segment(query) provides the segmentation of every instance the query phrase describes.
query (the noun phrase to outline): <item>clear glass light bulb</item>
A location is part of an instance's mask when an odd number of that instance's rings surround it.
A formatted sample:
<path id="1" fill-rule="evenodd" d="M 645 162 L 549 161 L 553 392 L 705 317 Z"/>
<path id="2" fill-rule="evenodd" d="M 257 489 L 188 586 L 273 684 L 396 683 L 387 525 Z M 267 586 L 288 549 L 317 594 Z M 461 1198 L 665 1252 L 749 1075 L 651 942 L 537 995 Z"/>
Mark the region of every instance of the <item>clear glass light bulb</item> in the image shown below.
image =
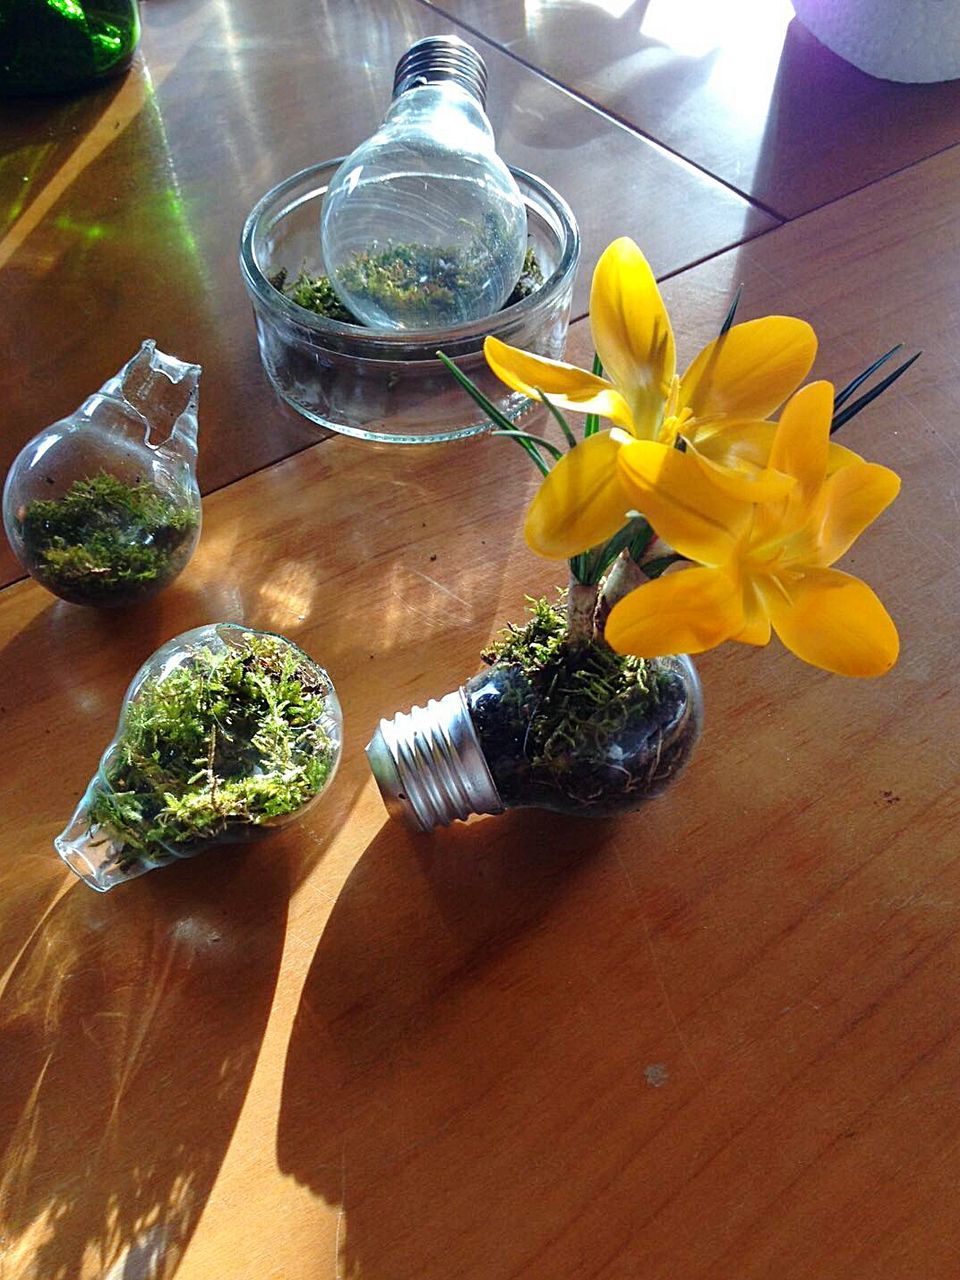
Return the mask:
<path id="1" fill-rule="evenodd" d="M 24 568 L 45 588 L 71 603 L 100 607 L 138 604 L 167 586 L 187 564 L 199 540 L 202 515 L 196 472 L 200 367 L 157 350 L 155 340 L 147 339 L 133 357 L 74 412 L 45 429 L 26 444 L 10 467 L 3 492 L 3 523 L 13 551 Z"/>
<path id="2" fill-rule="evenodd" d="M 497 663 L 481 671 L 455 692 L 381 721 L 365 752 L 389 814 L 424 833 L 474 814 L 498 814 L 513 808 L 532 807 L 581 816 L 602 816 L 636 809 L 671 785 L 687 762 L 699 738 L 703 714 L 701 689 L 696 671 L 688 656 L 648 659 L 647 672 L 658 694 L 655 704 L 640 706 L 616 700 L 597 706 L 576 737 L 571 735 L 569 723 L 558 723 L 547 739 L 549 750 L 539 756 L 531 737 L 541 698 L 527 675 L 517 665 Z"/>
<path id="3" fill-rule="evenodd" d="M 380 329 L 422 330 L 446 328 L 491 316 L 505 304 L 521 273 L 526 247 L 526 210 L 516 183 L 495 149 L 493 132 L 485 113 L 486 70 L 478 52 L 454 36 L 425 38 L 410 48 L 396 67 L 393 101 L 378 131 L 343 162 L 329 186 L 321 216 L 321 241 L 325 269 L 340 299 L 363 324 Z"/>
<path id="4" fill-rule="evenodd" d="M 233 623 L 213 623 L 182 633 L 159 648 L 138 671 L 125 694 L 116 731 L 67 827 L 55 839 L 56 850 L 73 872 L 100 893 L 153 869 L 201 854 L 218 845 L 256 839 L 300 819 L 333 782 L 341 754 L 343 716 L 334 686 L 324 669 L 287 637 Z M 197 770 L 196 759 L 204 752 L 204 768 Z"/>

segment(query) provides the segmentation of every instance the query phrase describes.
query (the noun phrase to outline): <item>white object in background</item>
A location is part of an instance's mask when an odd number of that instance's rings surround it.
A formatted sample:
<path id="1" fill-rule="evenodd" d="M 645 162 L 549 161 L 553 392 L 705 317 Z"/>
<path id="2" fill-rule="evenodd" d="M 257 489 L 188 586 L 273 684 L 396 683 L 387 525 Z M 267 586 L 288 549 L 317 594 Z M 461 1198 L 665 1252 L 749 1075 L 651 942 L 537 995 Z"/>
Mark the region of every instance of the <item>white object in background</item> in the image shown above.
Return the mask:
<path id="1" fill-rule="evenodd" d="M 855 66 L 875 77 L 909 83 L 939 82 L 960 77 L 960 3 L 956 0 L 792 0 L 798 18 L 821 43 Z"/>

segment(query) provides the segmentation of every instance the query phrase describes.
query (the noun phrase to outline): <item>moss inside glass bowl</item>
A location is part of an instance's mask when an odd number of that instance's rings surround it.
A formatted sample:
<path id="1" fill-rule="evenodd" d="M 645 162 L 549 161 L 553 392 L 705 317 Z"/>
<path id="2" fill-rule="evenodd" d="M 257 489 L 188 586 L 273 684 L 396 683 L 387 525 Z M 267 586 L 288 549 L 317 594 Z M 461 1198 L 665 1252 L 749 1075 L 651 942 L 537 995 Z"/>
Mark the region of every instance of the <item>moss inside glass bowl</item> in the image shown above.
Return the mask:
<path id="1" fill-rule="evenodd" d="M 489 430 L 489 423 L 436 355 L 441 349 L 507 417 L 516 419 L 531 402 L 503 385 L 486 366 L 482 346 L 487 335 L 556 360 L 563 356 L 580 246 L 577 224 L 564 200 L 541 179 L 512 168 L 526 206 L 529 243 L 543 277 L 540 287 L 483 320 L 424 331 L 373 330 L 323 312 L 329 297 L 319 235 L 321 202 L 340 163 L 339 157 L 295 174 L 269 191 L 250 212 L 241 237 L 240 268 L 254 311 L 261 362 L 274 389 L 295 411 L 321 427 L 375 442 L 414 444 L 452 440 Z M 380 277 L 390 264 L 379 262 Z"/>

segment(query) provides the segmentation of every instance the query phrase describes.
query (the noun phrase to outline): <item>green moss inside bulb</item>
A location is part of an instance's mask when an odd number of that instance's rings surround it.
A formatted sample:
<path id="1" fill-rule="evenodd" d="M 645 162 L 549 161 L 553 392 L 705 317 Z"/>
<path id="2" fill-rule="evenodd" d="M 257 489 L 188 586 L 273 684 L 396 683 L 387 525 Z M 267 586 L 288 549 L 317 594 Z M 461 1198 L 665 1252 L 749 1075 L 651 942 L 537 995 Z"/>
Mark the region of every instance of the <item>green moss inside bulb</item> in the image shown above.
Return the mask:
<path id="1" fill-rule="evenodd" d="M 280 638 L 246 633 L 225 652 L 199 647 L 182 666 L 142 686 L 128 707 L 118 747 L 104 771 L 108 787 L 97 787 L 90 809 L 91 830 L 102 826 L 122 849 L 120 870 L 140 859 L 161 863 L 177 853 L 186 857 L 204 843 L 241 837 L 303 807 L 322 790 L 336 761 L 337 747 L 330 731 L 326 705 L 331 689 L 319 670 L 307 665 L 298 650 Z"/>
<path id="2" fill-rule="evenodd" d="M 692 745 L 688 736 L 673 737 L 670 730 L 681 718 L 688 697 L 679 676 L 658 662 L 615 653 L 602 642 L 570 640 L 564 610 L 542 599 L 531 602 L 529 621 L 509 628 L 482 656 L 491 670 L 476 676 L 464 686 L 474 724 L 499 795 L 507 807 L 520 804 L 588 813 L 615 812 L 662 788 L 688 756 Z M 632 742 L 632 751 L 619 747 Z"/>
<path id="3" fill-rule="evenodd" d="M 38 581 L 67 600 L 90 605 L 122 603 L 171 580 L 181 570 L 192 547 L 199 521 L 193 506 L 175 501 L 144 480 L 131 485 L 106 472 L 75 481 L 61 498 L 29 501 L 16 516 L 27 566 Z"/>

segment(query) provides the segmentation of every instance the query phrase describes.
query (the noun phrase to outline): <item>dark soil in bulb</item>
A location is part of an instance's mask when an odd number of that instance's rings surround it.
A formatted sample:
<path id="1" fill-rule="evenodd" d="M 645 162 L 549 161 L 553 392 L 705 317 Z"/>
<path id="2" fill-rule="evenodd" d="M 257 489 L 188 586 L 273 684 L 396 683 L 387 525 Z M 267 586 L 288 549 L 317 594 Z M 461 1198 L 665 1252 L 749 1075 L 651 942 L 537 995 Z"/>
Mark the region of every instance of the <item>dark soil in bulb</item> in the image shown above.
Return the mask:
<path id="1" fill-rule="evenodd" d="M 474 677 L 464 687 L 473 722 L 501 799 L 508 807 L 525 805 L 595 816 L 634 808 L 663 790 L 691 753 L 697 737 L 696 717 L 691 714 L 690 693 L 670 659 L 645 660 L 616 654 L 603 644 L 569 642 L 563 612 L 542 599 L 533 604 L 531 620 L 524 626 L 511 626 L 483 657 L 491 669 Z"/>
<path id="2" fill-rule="evenodd" d="M 398 300 L 414 314 L 420 314 L 425 307 L 437 315 L 438 327 L 457 320 L 455 291 L 466 283 L 463 266 L 457 263 L 455 255 L 423 246 L 405 245 L 393 247 L 379 254 L 358 254 L 345 270 L 350 274 L 349 285 L 354 291 L 367 293 L 373 301 L 396 304 Z M 278 271 L 270 280 L 272 285 L 299 306 L 331 320 L 358 325 L 362 324 L 343 304 L 326 275 L 310 275 L 304 267 L 289 285 L 286 270 Z M 528 248 L 520 278 L 503 307 L 508 307 L 537 291 L 545 280 L 533 248 Z"/>
<path id="3" fill-rule="evenodd" d="M 181 571 L 192 549 L 198 524 L 196 511 L 176 502 L 146 481 L 130 485 L 103 471 L 98 475 L 75 481 L 60 499 L 28 501 L 16 516 L 27 566 L 38 581 L 59 596 L 74 603 L 97 606 L 126 604 L 163 586 Z"/>
<path id="4" fill-rule="evenodd" d="M 120 871 L 140 859 L 156 862 L 193 853 L 206 843 L 241 837 L 303 807 L 322 790 L 336 759 L 336 746 L 326 726 L 328 685 L 291 646 L 274 637 L 246 635 L 242 643 L 221 654 L 201 647 L 182 666 L 141 689 L 127 710 L 118 750 L 106 770 L 106 787 L 98 788 L 91 806 L 91 829 L 101 825 L 123 848 Z"/>

